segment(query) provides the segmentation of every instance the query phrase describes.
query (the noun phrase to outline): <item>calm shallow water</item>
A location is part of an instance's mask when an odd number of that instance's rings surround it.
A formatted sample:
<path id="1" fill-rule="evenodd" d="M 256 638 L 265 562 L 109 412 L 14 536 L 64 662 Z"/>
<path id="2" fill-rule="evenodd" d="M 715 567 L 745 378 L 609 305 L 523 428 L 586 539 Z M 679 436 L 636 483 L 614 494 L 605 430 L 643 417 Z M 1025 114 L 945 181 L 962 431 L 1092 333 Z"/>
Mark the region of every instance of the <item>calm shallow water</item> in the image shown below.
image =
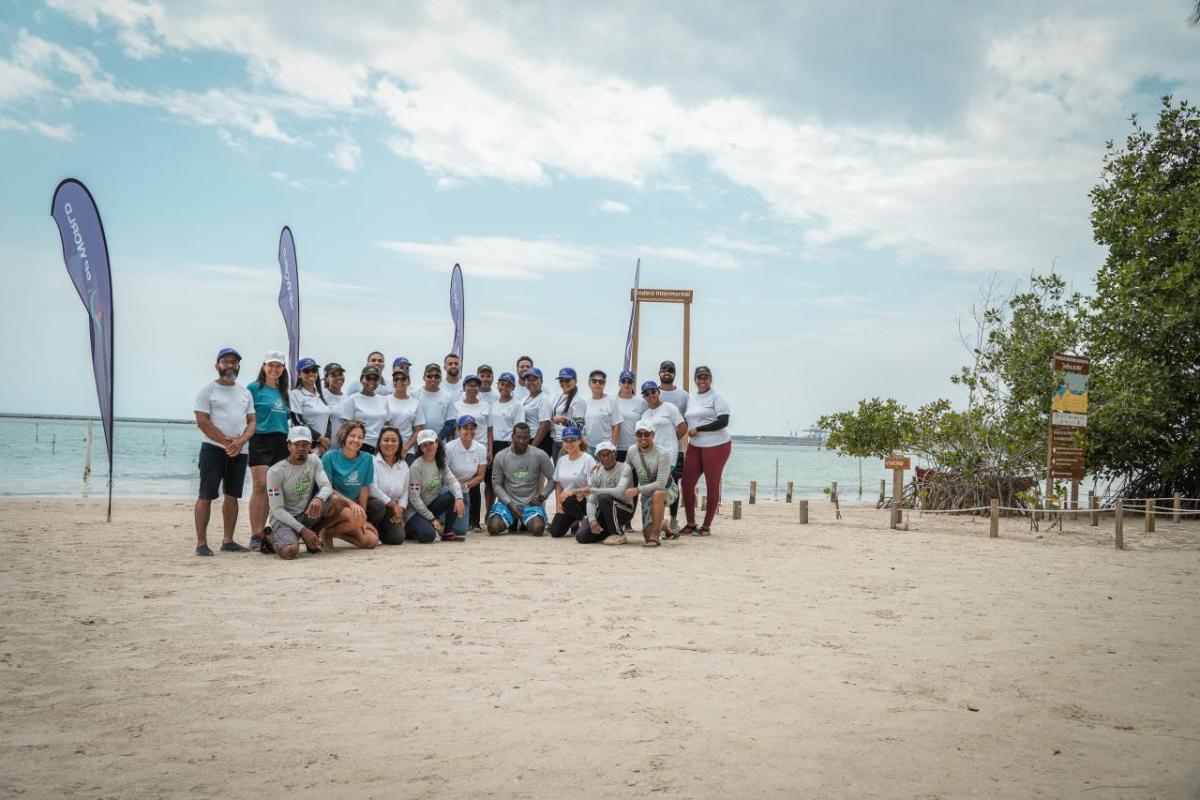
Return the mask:
<path id="1" fill-rule="evenodd" d="M 88 422 L 83 420 L 0 418 L 0 496 L 27 496 L 98 497 L 107 493 L 107 462 L 100 423 L 93 424 L 92 472 L 89 481 L 83 480 Z M 196 460 L 202 438 L 196 426 L 188 424 L 116 422 L 113 495 L 127 497 L 195 497 L 198 487 Z M 822 488 L 837 480 L 843 503 L 858 501 L 859 461 L 812 447 L 735 443 L 724 475 L 724 493 L 727 498 L 747 497 L 751 479 L 758 482 L 758 497 L 766 500 L 775 496 L 776 466 L 779 480 L 778 498 L 783 499 L 787 481 L 794 481 L 796 497 L 822 497 Z M 879 479 L 887 477 L 879 460 L 862 461 L 863 499 L 872 502 L 878 495 Z"/>

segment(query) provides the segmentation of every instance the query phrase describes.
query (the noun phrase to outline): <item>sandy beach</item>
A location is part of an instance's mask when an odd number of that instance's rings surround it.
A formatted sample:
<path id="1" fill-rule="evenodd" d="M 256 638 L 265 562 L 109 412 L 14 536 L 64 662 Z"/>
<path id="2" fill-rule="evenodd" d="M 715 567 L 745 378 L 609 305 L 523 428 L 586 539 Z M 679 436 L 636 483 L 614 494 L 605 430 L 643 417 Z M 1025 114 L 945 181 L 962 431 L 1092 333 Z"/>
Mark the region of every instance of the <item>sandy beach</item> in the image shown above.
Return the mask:
<path id="1" fill-rule="evenodd" d="M 189 501 L 118 501 L 111 526 L 94 502 L 5 500 L 0 528 L 0 797 L 456 797 L 1051 798 L 1193 798 L 1200 793 L 1200 524 L 1159 520 L 1156 534 L 1144 534 L 1136 517 L 1126 524 L 1127 551 L 1113 550 L 1111 517 L 1092 530 L 1083 516 L 1063 533 L 1031 534 L 1026 520 L 1004 520 L 1000 539 L 988 539 L 986 520 L 913 516 L 909 532 L 888 532 L 885 512 L 855 507 L 836 522 L 829 503 L 813 502 L 812 525 L 794 524 L 795 506 L 775 502 L 746 507 L 743 520 L 721 519 L 711 539 L 687 538 L 655 550 L 513 536 L 300 557 L 292 564 L 257 554 L 195 558 Z"/>

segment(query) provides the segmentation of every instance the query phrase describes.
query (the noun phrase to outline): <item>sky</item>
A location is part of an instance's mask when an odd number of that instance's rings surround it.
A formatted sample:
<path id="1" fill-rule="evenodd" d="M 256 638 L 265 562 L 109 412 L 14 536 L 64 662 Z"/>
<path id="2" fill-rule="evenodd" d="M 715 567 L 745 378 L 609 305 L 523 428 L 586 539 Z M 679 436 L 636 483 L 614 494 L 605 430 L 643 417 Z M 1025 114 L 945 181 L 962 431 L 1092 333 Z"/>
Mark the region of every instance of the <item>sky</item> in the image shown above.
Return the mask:
<path id="1" fill-rule="evenodd" d="M 221 346 L 234 346 L 246 356 L 242 377 L 252 381 L 264 351 L 288 347 L 278 306 L 277 244 L 282 225 L 294 230 L 300 274 L 302 355 L 359 369 L 372 349 L 420 363 L 441 359 L 453 342 L 447 295 L 452 264 L 463 265 L 466 293 L 465 362 L 509 369 L 526 352 L 546 371 L 605 369 L 614 379 L 622 364 L 634 266 L 641 259 L 643 288 L 693 289 L 691 365 L 708 364 L 730 405 L 735 434 L 784 434 L 873 395 L 915 404 L 957 395 L 947 380 L 968 357 L 961 334 L 983 289 L 1009 293 L 1032 273 L 1056 270 L 1086 293 L 1105 252 L 1091 241 L 1088 191 L 1100 178 L 1106 140 L 1124 141 L 1132 113 L 1152 123 L 1163 94 L 1200 101 L 1200 29 L 1186 26 L 1191 2 L 860 3 L 844 9 L 825 2 L 510 3 L 142 2 L 138 0 L 0 1 L 0 317 L 10 376 L 0 412 L 96 414 L 85 312 L 67 277 L 49 203 L 58 181 L 75 176 L 91 189 L 103 217 L 113 265 L 117 415 L 186 418 Z M 682 307 L 643 306 L 639 379 L 650 378 L 662 358 L 682 359 Z"/>

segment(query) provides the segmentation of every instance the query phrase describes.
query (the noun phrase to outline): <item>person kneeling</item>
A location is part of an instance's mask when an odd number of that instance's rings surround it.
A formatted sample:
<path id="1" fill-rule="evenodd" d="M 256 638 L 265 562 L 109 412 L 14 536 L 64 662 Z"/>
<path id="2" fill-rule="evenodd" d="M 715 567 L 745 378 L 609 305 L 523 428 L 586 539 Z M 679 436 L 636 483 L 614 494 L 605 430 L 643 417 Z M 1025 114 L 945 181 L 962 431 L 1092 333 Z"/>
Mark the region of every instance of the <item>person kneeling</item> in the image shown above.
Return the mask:
<path id="1" fill-rule="evenodd" d="M 637 448 L 628 454 L 626 463 L 630 465 L 638 485 L 625 490 L 626 497 L 631 500 L 641 495 L 642 507 L 642 531 L 644 539 L 643 547 L 656 547 L 660 545 L 666 507 L 678 497 L 678 489 L 671 475 L 671 461 L 666 451 L 655 445 L 655 433 L 653 425 L 645 419 L 637 423 L 636 430 Z"/>
<path id="2" fill-rule="evenodd" d="M 601 466 L 590 475 L 586 510 L 587 526 L 579 530 L 575 537 L 577 542 L 584 544 L 602 543 L 608 545 L 622 545 L 627 541 L 623 531 L 632 519 L 633 505 L 626 492 L 632 484 L 633 478 L 630 466 L 617 460 L 617 447 L 610 441 L 605 441 L 596 446 L 596 454 Z"/>
<path id="3" fill-rule="evenodd" d="M 531 430 L 528 424 L 522 422 L 513 425 L 511 445 L 493 458 L 493 491 L 497 498 L 487 514 L 487 528 L 490 535 L 498 535 L 523 528 L 534 536 L 543 536 L 549 517 L 544 507 L 545 497 L 543 483 L 553 485 L 554 468 L 548 455 L 542 450 L 531 446 Z"/>
<path id="4" fill-rule="evenodd" d="M 453 542 L 464 540 L 454 532 L 456 521 L 465 514 L 463 494 L 459 483 L 447 465 L 445 452 L 436 431 L 425 429 L 418 434 L 417 445 L 420 454 L 410 467 L 409 507 L 406 513 L 406 536 L 422 543 L 431 543 L 439 540 Z"/>
<path id="5" fill-rule="evenodd" d="M 266 484 L 271 532 L 264 540 L 263 552 L 275 551 L 284 560 L 291 560 L 299 553 L 299 540 L 303 539 L 310 553 L 318 553 L 322 550 L 319 535 L 332 525 L 340 523 L 345 505 L 331 501 L 333 488 L 318 457 L 311 453 L 312 434 L 308 427 L 299 426 L 289 429 L 287 440 L 288 458 L 274 464 L 267 471 Z"/>

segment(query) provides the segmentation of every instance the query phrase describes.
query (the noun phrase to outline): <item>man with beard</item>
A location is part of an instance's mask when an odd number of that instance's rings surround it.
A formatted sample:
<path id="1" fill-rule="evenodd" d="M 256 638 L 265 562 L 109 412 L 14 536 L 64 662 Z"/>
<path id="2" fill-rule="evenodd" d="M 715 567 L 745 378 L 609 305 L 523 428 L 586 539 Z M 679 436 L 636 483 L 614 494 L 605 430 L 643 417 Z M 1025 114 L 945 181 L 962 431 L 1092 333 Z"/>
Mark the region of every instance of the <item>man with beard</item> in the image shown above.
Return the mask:
<path id="1" fill-rule="evenodd" d="M 525 374 L 534 367 L 534 361 L 529 355 L 523 355 L 518 357 L 515 364 L 517 380 L 513 395 L 517 399 L 523 401 L 529 396 L 529 392 L 525 387 Z"/>
<path id="2" fill-rule="evenodd" d="M 441 389 L 448 393 L 455 402 L 461 399 L 463 394 L 463 388 L 460 377 L 461 365 L 461 359 L 456 353 L 449 353 L 444 357 L 443 366 L 445 373 L 445 379 Z"/>
<path id="3" fill-rule="evenodd" d="M 549 486 L 553 486 L 554 469 L 549 457 L 543 450 L 530 446 L 530 426 L 520 421 L 513 427 L 511 445 L 493 459 L 493 490 L 497 499 L 488 512 L 486 523 L 489 534 L 497 535 L 523 527 L 534 536 L 543 536 L 548 519 L 544 505 L 546 496 L 543 481 Z"/>
<path id="4" fill-rule="evenodd" d="M 218 377 L 199 391 L 194 406 L 196 422 L 205 438 L 198 460 L 200 475 L 199 495 L 193 511 L 197 538 L 196 555 L 213 556 L 207 542 L 207 529 L 210 519 L 212 502 L 223 491 L 222 515 L 224 526 L 224 535 L 220 550 L 230 552 L 246 552 L 247 548 L 235 542 L 234 537 L 248 461 L 247 444 L 257 427 L 253 400 L 249 391 L 236 383 L 240 370 L 241 355 L 234 349 L 229 347 L 219 350 L 215 367 Z"/>

